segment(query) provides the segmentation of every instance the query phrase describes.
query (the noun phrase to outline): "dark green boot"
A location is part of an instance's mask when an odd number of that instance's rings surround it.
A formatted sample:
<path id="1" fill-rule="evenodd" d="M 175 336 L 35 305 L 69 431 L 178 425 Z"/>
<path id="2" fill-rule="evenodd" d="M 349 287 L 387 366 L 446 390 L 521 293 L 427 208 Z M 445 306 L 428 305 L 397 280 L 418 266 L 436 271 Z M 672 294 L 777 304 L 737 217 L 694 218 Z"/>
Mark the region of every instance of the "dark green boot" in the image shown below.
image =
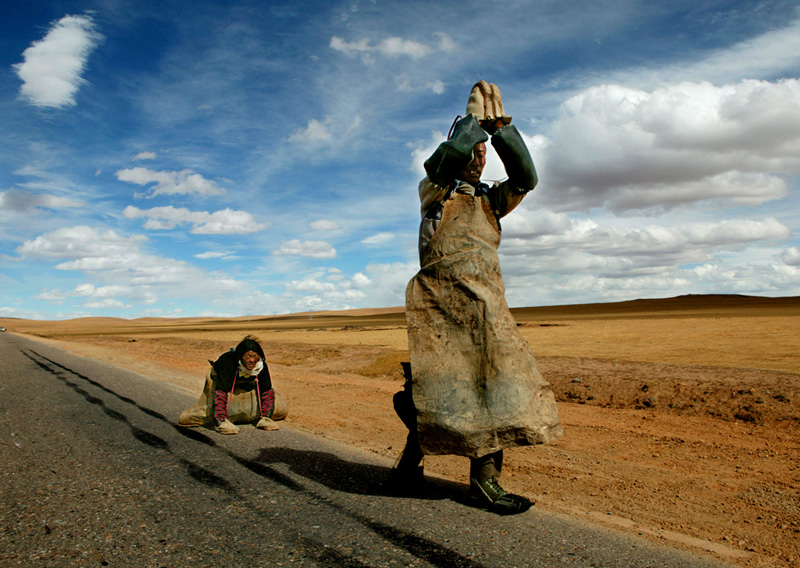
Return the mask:
<path id="1" fill-rule="evenodd" d="M 476 506 L 487 509 L 491 512 L 501 515 L 509 515 L 522 513 L 528 510 L 533 504 L 530 500 L 521 496 L 507 493 L 500 485 L 496 477 L 492 476 L 491 478 L 482 480 L 475 478 L 470 478 L 470 499 Z"/>

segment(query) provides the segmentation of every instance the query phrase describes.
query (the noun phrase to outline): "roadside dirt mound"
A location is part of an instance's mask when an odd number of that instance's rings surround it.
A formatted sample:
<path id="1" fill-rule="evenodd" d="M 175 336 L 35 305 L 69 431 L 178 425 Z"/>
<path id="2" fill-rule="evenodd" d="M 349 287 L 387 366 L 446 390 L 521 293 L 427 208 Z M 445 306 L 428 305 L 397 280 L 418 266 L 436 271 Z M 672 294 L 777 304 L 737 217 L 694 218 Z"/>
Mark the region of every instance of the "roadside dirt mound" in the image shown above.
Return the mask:
<path id="1" fill-rule="evenodd" d="M 608 408 L 648 410 L 653 412 L 687 416 L 709 416 L 728 421 L 737 421 L 780 427 L 800 427 L 800 375 L 757 369 L 725 368 L 705 366 L 640 363 L 580 358 L 539 357 L 541 373 L 551 382 L 558 400 Z"/>

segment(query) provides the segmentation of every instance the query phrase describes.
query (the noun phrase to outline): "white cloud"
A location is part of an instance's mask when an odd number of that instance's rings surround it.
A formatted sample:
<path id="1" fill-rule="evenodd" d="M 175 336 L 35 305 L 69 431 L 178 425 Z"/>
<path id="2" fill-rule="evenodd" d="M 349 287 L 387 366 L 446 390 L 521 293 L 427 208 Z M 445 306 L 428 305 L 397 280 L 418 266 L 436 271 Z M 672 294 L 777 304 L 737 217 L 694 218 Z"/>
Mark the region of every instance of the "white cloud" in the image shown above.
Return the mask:
<path id="1" fill-rule="evenodd" d="M 785 181 L 777 176 L 800 173 L 800 80 L 790 79 L 774 83 L 750 80 L 718 88 L 708 83 L 685 83 L 670 85 L 648 92 L 617 85 L 603 85 L 591 88 L 565 102 L 562 118 L 554 125 L 552 139 L 540 148 L 544 153 L 538 165 L 549 190 L 545 192 L 547 204 L 559 210 L 582 210 L 605 207 L 617 213 L 650 209 L 663 211 L 680 205 L 715 199 L 737 204 L 753 205 L 785 197 L 788 192 Z"/>
<path id="2" fill-rule="evenodd" d="M 800 267 L 800 248 L 796 247 L 790 247 L 785 250 L 781 256 L 782 261 L 787 265 L 795 267 Z"/>
<path id="3" fill-rule="evenodd" d="M 681 233 L 686 236 L 688 243 L 695 246 L 709 246 L 718 247 L 731 246 L 743 243 L 750 243 L 765 240 L 782 240 L 791 237 L 791 230 L 775 218 L 770 218 L 763 221 L 756 221 L 747 219 L 729 220 L 712 223 L 699 223 L 677 228 Z"/>
<path id="4" fill-rule="evenodd" d="M 452 52 L 457 46 L 447 34 L 440 32 L 436 34 L 439 40 L 436 45 L 426 45 L 418 42 L 397 37 L 389 37 L 373 44 L 369 39 L 362 39 L 355 41 L 347 41 L 334 35 L 330 41 L 329 47 L 351 57 L 360 55 L 368 62 L 372 62 L 372 56 L 379 55 L 390 57 L 407 57 L 416 60 L 438 52 Z"/>
<path id="5" fill-rule="evenodd" d="M 435 81 L 428 83 L 427 86 L 433 93 L 439 95 L 444 94 L 446 88 L 446 84 L 440 80 L 435 80 Z"/>
<path id="6" fill-rule="evenodd" d="M 333 282 L 341 282 L 347 279 L 343 272 L 339 269 L 335 267 L 328 268 L 328 274 L 326 277 L 327 280 Z"/>
<path id="7" fill-rule="evenodd" d="M 378 245 L 393 241 L 395 238 L 395 234 L 387 232 L 382 232 L 360 240 L 361 243 L 367 245 Z"/>
<path id="8" fill-rule="evenodd" d="M 221 259 L 230 258 L 236 253 L 233 251 L 221 251 L 217 252 L 213 251 L 208 251 L 203 253 L 195 254 L 194 257 L 202 260 L 211 259 Z"/>
<path id="9" fill-rule="evenodd" d="M 153 305 L 167 298 L 185 299 L 189 282 L 192 295 L 210 306 L 224 298 L 226 302 L 237 306 L 239 301 L 260 306 L 269 303 L 269 297 L 255 290 L 251 284 L 233 279 L 224 273 L 206 273 L 183 261 L 151 254 L 141 249 L 141 245 L 148 240 L 142 236 L 123 237 L 111 230 L 102 232 L 90 227 L 81 226 L 61 229 L 26 242 L 16 250 L 21 256 L 43 260 L 59 259 L 56 270 L 83 272 L 88 277 L 101 283 L 87 281 L 77 286 L 70 292 L 55 290 L 44 291 L 37 295 L 39 299 L 59 302 L 71 297 L 88 298 L 84 307 L 97 309 L 137 305 Z"/>
<path id="10" fill-rule="evenodd" d="M 695 267 L 692 271 L 699 281 L 710 285 L 717 290 L 723 290 L 729 293 L 772 293 L 777 290 L 787 290 L 797 289 L 797 283 L 800 278 L 800 269 L 792 266 L 763 263 L 740 266 L 717 264 L 707 264 Z"/>
<path id="11" fill-rule="evenodd" d="M 208 180 L 188 169 L 180 171 L 155 171 L 140 167 L 116 171 L 117 179 L 143 186 L 151 184 L 155 184 L 144 197 L 150 198 L 160 195 L 188 195 L 195 194 L 203 196 L 210 196 L 226 194 L 226 190 L 218 186 L 212 181 Z"/>
<path id="12" fill-rule="evenodd" d="M 527 211 L 519 208 L 516 213 L 502 219 L 503 239 L 508 239 L 517 237 L 528 239 L 544 235 L 561 234 L 570 229 L 572 222 L 566 214 L 553 212 L 543 209 L 536 209 L 532 211 Z"/>
<path id="13" fill-rule="evenodd" d="M 56 209 L 81 207 L 85 205 L 84 203 L 67 198 L 59 197 L 51 195 L 40 195 L 17 190 L 11 190 L 4 192 L 0 192 L 0 210 L 5 210 L 19 213 L 30 212 L 39 208 Z"/>
<path id="14" fill-rule="evenodd" d="M 409 144 L 411 151 L 411 159 L 410 170 L 420 176 L 425 176 L 424 163 L 433 153 L 437 149 L 440 144 L 446 140 L 446 133 L 439 131 L 431 131 L 428 139 Z"/>
<path id="15" fill-rule="evenodd" d="M 292 240 L 283 242 L 279 248 L 273 251 L 273 255 L 292 256 L 299 256 L 317 258 L 332 258 L 336 257 L 337 252 L 329 243 L 322 241 L 301 241 L 297 238 Z"/>
<path id="16" fill-rule="evenodd" d="M 119 296 L 134 296 L 142 304 L 152 303 L 156 301 L 155 296 L 151 295 L 140 297 L 136 294 L 132 294 L 133 290 L 127 286 L 114 285 L 106 286 L 96 286 L 90 283 L 84 283 L 76 287 L 68 296 L 89 298 L 89 300 L 83 304 L 83 307 L 93 309 L 128 309 L 132 307 L 131 303 L 122 301 L 116 298 Z"/>
<path id="17" fill-rule="evenodd" d="M 135 155 L 133 159 L 137 161 L 140 160 L 153 160 L 156 158 L 156 154 L 153 152 L 145 151 L 137 154 Z"/>
<path id="18" fill-rule="evenodd" d="M 191 211 L 185 208 L 176 208 L 172 206 L 157 207 L 146 210 L 139 209 L 133 206 L 127 206 L 123 211 L 123 216 L 128 219 L 147 218 L 144 228 L 151 230 L 169 230 L 186 223 L 192 224 L 191 233 L 196 234 L 247 234 L 264 230 L 269 227 L 269 223 L 257 223 L 251 213 L 242 211 L 235 211 L 227 208 L 213 213 Z"/>
<path id="19" fill-rule="evenodd" d="M 48 234 L 39 236 L 31 241 L 27 241 L 17 248 L 17 253 L 24 257 L 43 258 L 92 258 L 121 257 L 128 255 L 133 251 L 138 250 L 139 244 L 147 240 L 144 236 L 123 237 L 111 230 L 101 233 L 89 226 L 79 226 L 70 228 L 63 228 Z"/>
<path id="20" fill-rule="evenodd" d="M 84 307 L 92 309 L 128 309 L 133 306 L 130 304 L 126 304 L 120 301 L 112 299 L 106 299 L 99 301 L 92 301 L 84 303 L 83 306 Z"/>
<path id="21" fill-rule="evenodd" d="M 404 304 L 405 291 L 409 281 L 415 275 L 419 268 L 418 260 L 408 262 L 380 263 L 369 263 L 364 270 L 369 284 L 368 306 L 375 307 L 384 307 L 400 305 Z"/>
<path id="22" fill-rule="evenodd" d="M 599 224 L 595 220 L 573 219 L 568 226 L 555 223 L 553 233 L 527 238 L 519 230 L 519 225 L 513 235 L 505 235 L 501 250 L 501 263 L 508 288 L 510 282 L 532 278 L 539 274 L 562 275 L 590 275 L 594 278 L 638 278 L 672 274 L 678 267 L 713 262 L 716 257 L 726 251 L 738 251 L 748 247 L 783 240 L 790 236 L 789 228 L 773 218 L 761 221 L 734 219 L 711 223 L 690 223 L 671 226 L 652 225 L 625 229 Z"/>
<path id="23" fill-rule="evenodd" d="M 305 280 L 293 280 L 286 285 L 286 290 L 293 292 L 334 292 L 337 288 L 334 283 L 326 282 L 320 282 L 315 279 L 307 279 Z"/>
<path id="24" fill-rule="evenodd" d="M 333 137 L 331 126 L 332 120 L 328 116 L 323 122 L 316 119 L 310 119 L 305 129 L 297 129 L 289 137 L 289 142 L 301 142 L 305 141 L 310 142 L 330 141 Z"/>
<path id="25" fill-rule="evenodd" d="M 340 229 L 340 226 L 336 222 L 329 220 L 323 219 L 312 221 L 309 225 L 312 230 L 319 231 L 336 231 Z"/>
<path id="26" fill-rule="evenodd" d="M 369 288 L 372 284 L 372 280 L 368 276 L 364 274 L 359 272 L 354 275 L 351 281 L 352 287 L 359 289 L 364 289 Z"/>
<path id="27" fill-rule="evenodd" d="M 329 115 L 323 122 L 316 119 L 310 119 L 305 128 L 299 128 L 294 130 L 292 134 L 288 137 L 288 141 L 294 143 L 304 143 L 318 145 L 334 142 L 340 143 L 343 140 L 351 137 L 361 124 L 361 117 L 347 117 L 347 124 L 342 124 L 336 123 Z"/>
<path id="28" fill-rule="evenodd" d="M 399 92 L 410 93 L 422 91 L 429 91 L 439 95 L 444 94 L 447 85 L 441 80 L 430 81 L 415 85 L 407 73 L 402 73 L 396 77 L 395 81 Z"/>
<path id="29" fill-rule="evenodd" d="M 23 82 L 20 90 L 21 96 L 34 105 L 43 107 L 58 108 L 75 105 L 75 95 L 81 85 L 85 82 L 82 77 L 89 55 L 103 37 L 96 32 L 94 21 L 90 16 L 82 15 L 77 16 L 67 15 L 52 25 L 43 39 L 35 42 L 23 52 L 24 61 L 13 66 L 15 71 Z"/>
<path id="30" fill-rule="evenodd" d="M 345 310 L 356 306 L 365 307 L 383 307 L 401 304 L 406 285 L 417 269 L 416 263 L 394 263 L 390 264 L 369 264 L 363 272 L 358 272 L 348 279 L 339 268 L 330 268 L 324 283 L 317 276 L 291 281 L 286 287 L 287 299 L 294 302 L 294 311 L 309 309 L 316 310 Z"/>

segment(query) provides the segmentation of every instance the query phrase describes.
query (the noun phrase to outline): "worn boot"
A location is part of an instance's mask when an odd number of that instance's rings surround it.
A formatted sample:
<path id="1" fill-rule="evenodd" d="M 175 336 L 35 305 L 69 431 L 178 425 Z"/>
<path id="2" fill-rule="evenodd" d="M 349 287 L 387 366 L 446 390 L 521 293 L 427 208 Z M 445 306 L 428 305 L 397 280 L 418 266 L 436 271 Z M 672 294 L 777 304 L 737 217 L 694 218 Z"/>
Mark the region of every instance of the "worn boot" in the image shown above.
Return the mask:
<path id="1" fill-rule="evenodd" d="M 470 474 L 470 499 L 474 505 L 483 508 L 500 515 L 508 515 L 521 513 L 527 511 L 533 503 L 524 497 L 507 493 L 500 485 L 498 481 L 502 470 L 503 452 L 499 451 L 494 453 L 471 459 Z"/>
<path id="2" fill-rule="evenodd" d="M 488 479 L 479 479 L 474 477 L 470 479 L 470 500 L 477 506 L 483 508 L 500 515 L 509 515 L 522 513 L 528 510 L 534 504 L 529 500 L 522 496 L 507 493 L 500 485 L 497 478 L 493 476 Z"/>
<path id="3" fill-rule="evenodd" d="M 275 394 L 274 389 L 270 389 L 260 394 L 260 418 L 256 425 L 256 428 L 264 430 L 278 430 L 279 426 L 271 419 L 272 414 L 274 410 Z"/>
<path id="4" fill-rule="evenodd" d="M 220 434 L 229 435 L 237 434 L 239 431 L 238 427 L 229 420 L 228 413 L 228 393 L 217 389 L 214 393 L 214 417 L 216 424 L 215 430 Z"/>

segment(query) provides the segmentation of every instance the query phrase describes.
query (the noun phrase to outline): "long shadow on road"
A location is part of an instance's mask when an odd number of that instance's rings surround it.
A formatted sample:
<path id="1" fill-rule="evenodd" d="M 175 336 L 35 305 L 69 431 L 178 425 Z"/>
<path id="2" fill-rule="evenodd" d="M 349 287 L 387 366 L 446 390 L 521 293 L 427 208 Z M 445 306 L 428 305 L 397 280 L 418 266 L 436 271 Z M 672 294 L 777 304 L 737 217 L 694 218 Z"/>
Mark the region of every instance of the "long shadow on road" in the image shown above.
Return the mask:
<path id="1" fill-rule="evenodd" d="M 250 471 L 308 497 L 335 510 L 409 553 L 435 566 L 461 568 L 484 568 L 484 565 L 438 543 L 347 509 L 320 493 L 315 491 L 267 464 L 284 463 L 298 476 L 317 482 L 337 491 L 370 495 L 390 496 L 380 481 L 388 476 L 388 468 L 344 460 L 331 453 L 302 451 L 285 447 L 263 450 L 257 460 L 247 459 L 221 447 L 202 431 L 179 427 L 160 413 L 141 405 L 131 398 L 123 396 L 87 376 L 62 365 L 32 350 L 31 354 L 24 353 L 30 360 L 84 398 L 89 403 L 100 407 L 106 415 L 128 427 L 135 439 L 157 451 L 168 452 L 182 465 L 193 479 L 208 486 L 212 486 L 234 495 L 238 494 L 237 489 L 227 481 L 213 472 L 174 453 L 168 441 L 131 423 L 126 415 L 108 407 L 103 400 L 91 394 L 69 376 L 75 377 L 154 418 L 163 422 L 185 437 L 209 447 L 229 457 Z M 303 539 L 308 552 L 321 560 L 332 561 L 333 550 L 307 539 Z M 437 490 L 428 492 L 430 498 L 447 498 L 446 494 L 457 489 L 459 485 L 447 482 L 435 482 Z M 335 564 L 344 567 L 359 567 L 364 565 L 357 559 L 336 552 Z"/>

